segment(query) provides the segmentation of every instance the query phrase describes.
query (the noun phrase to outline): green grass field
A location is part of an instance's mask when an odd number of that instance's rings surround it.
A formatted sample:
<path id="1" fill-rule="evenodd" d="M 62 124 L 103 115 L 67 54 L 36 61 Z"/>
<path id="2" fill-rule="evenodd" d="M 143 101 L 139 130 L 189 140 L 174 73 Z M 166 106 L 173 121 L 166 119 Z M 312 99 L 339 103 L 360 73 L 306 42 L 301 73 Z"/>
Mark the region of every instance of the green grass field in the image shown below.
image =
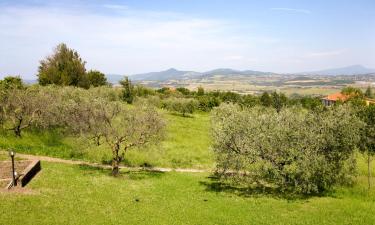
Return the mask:
<path id="1" fill-rule="evenodd" d="M 243 189 L 221 185 L 207 173 L 147 172 L 143 171 L 135 172 L 123 171 L 119 179 L 109 176 L 110 171 L 85 166 L 43 162 L 41 171 L 26 188 L 19 192 L 0 191 L 0 224 L 159 224 L 363 224 L 375 224 L 375 188 L 367 192 L 367 171 L 366 158 L 358 153 L 358 176 L 356 184 L 351 187 L 336 187 L 333 191 L 322 196 L 299 197 L 283 196 L 275 194 L 260 193 L 255 190 Z M 209 135 L 209 115 L 204 113 L 199 113 L 189 118 L 164 113 L 168 122 L 166 139 L 158 145 L 128 152 L 126 164 L 137 166 L 147 163 L 154 166 L 196 168 L 213 168 L 214 164 Z M 0 138 L 0 148 L 6 149 L 10 147 L 14 148 L 19 152 L 65 158 L 81 159 L 89 161 L 106 162 L 110 159 L 110 152 L 105 145 L 98 147 L 82 138 L 64 137 L 56 131 L 47 133 L 25 132 L 23 138 L 18 139 L 9 134 L 3 134 Z M 6 160 L 8 156 L 0 154 L 0 160 Z M 375 160 L 372 166 L 373 175 L 375 173 Z M 372 181 L 375 186 L 375 177 Z"/>
<path id="2" fill-rule="evenodd" d="M 217 188 L 215 181 L 208 178 L 208 174 L 196 173 L 181 173 L 171 172 L 167 173 L 145 172 L 123 172 L 120 178 L 114 178 L 108 175 L 110 171 L 76 165 L 68 165 L 43 162 L 41 171 L 28 186 L 28 193 L 12 193 L 0 192 L 0 224 L 36 224 L 40 225 L 49 224 L 206 224 L 312 224 L 375 224 L 375 191 L 367 194 L 365 180 L 360 177 L 358 185 L 350 188 L 341 188 L 326 196 L 295 199 L 291 199 L 263 194 L 253 194 L 228 188 Z"/>
<path id="3" fill-rule="evenodd" d="M 165 118 L 167 123 L 167 128 L 165 140 L 156 145 L 152 145 L 142 149 L 133 149 L 128 152 L 126 156 L 125 164 L 131 166 L 152 165 L 150 166 L 181 168 L 212 168 L 213 164 L 213 155 L 210 149 L 209 126 L 209 113 L 197 113 L 192 117 L 184 117 L 163 112 Z M 12 133 L 3 133 L 0 137 L 0 149 L 5 149 L 12 148 L 19 152 L 29 154 L 50 156 L 68 159 L 76 159 L 85 160 L 93 162 L 108 163 L 111 159 L 111 150 L 105 143 L 98 147 L 91 141 L 85 138 L 65 137 L 56 131 L 42 133 L 30 132 L 24 132 L 22 138 L 15 138 Z"/>

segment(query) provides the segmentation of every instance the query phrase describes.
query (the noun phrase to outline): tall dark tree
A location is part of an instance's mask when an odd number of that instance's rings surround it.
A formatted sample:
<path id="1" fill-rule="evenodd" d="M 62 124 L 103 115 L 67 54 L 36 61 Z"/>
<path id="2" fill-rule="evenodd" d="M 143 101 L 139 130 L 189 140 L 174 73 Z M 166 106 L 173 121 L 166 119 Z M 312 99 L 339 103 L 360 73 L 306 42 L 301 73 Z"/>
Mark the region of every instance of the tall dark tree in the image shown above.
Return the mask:
<path id="1" fill-rule="evenodd" d="M 268 93 L 266 92 L 265 92 L 261 95 L 260 100 L 261 104 L 266 107 L 268 107 L 272 105 L 272 99 Z"/>
<path id="2" fill-rule="evenodd" d="M 123 92 L 122 96 L 123 100 L 130 104 L 133 102 L 134 98 L 134 88 L 132 84 L 130 79 L 126 76 L 120 82 L 123 88 Z"/>
<path id="3" fill-rule="evenodd" d="M 85 61 L 82 60 L 77 51 L 73 49 L 68 48 L 66 44 L 60 43 L 55 49 L 53 54 L 49 56 L 45 59 L 40 61 L 40 64 L 38 72 L 38 78 L 39 84 L 44 85 L 52 84 L 68 86 L 68 85 L 81 87 L 88 88 L 89 84 L 87 79 L 85 65 Z"/>
<path id="4" fill-rule="evenodd" d="M 95 70 L 90 70 L 87 74 L 87 78 L 89 85 L 94 87 L 103 86 L 108 84 L 107 80 L 104 74 L 99 71 Z"/>
<path id="5" fill-rule="evenodd" d="M 374 97 L 373 96 L 372 90 L 370 86 L 369 85 L 365 92 L 365 97 L 370 98 Z"/>
<path id="6" fill-rule="evenodd" d="M 287 97 L 282 93 L 278 94 L 277 92 L 273 92 L 271 96 L 272 96 L 272 106 L 275 108 L 277 112 L 280 112 L 283 106 L 284 107 L 287 103 Z"/>
<path id="7" fill-rule="evenodd" d="M 199 96 L 203 96 L 205 92 L 203 87 L 199 86 L 201 87 L 198 87 L 197 94 Z"/>

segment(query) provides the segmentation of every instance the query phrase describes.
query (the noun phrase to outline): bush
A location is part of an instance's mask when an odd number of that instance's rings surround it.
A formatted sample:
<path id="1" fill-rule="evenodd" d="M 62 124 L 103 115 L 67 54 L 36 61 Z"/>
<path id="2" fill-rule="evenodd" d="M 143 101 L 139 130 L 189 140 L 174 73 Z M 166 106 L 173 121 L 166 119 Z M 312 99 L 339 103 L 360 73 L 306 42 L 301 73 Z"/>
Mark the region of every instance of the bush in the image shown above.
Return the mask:
<path id="1" fill-rule="evenodd" d="M 168 110 L 168 111 L 180 113 L 185 117 L 187 114 L 191 114 L 196 110 L 198 106 L 198 102 L 197 101 L 193 99 L 181 98 L 169 98 L 165 100 L 164 100 L 162 104 L 163 105 L 162 107 Z"/>
<path id="2" fill-rule="evenodd" d="M 0 90 L 4 90 L 12 88 L 19 89 L 21 89 L 25 87 L 25 86 L 22 80 L 19 76 L 7 76 L 2 80 L 0 80 Z"/>
<path id="3" fill-rule="evenodd" d="M 183 87 L 180 87 L 176 88 L 176 90 L 177 91 L 184 95 L 185 96 L 189 96 L 191 94 L 189 89 Z"/>
<path id="4" fill-rule="evenodd" d="M 146 87 L 142 85 L 135 85 L 134 89 L 133 87 L 134 94 L 135 96 L 140 97 L 144 97 L 155 95 L 155 91 L 153 89 Z"/>
<path id="5" fill-rule="evenodd" d="M 354 174 L 354 149 L 359 139 L 359 131 L 362 125 L 360 121 L 348 106 L 341 106 L 325 110 L 310 112 L 300 108 L 284 108 L 278 113 L 272 108 L 259 107 L 242 109 L 232 104 L 223 104 L 212 112 L 212 123 L 213 147 L 217 157 L 217 171 L 220 178 L 225 180 L 243 183 L 250 186 L 272 187 L 284 192 L 290 192 L 307 194 L 312 193 L 320 193 L 330 188 L 334 185 L 344 182 L 349 182 Z"/>
<path id="6" fill-rule="evenodd" d="M 129 104 L 132 104 L 134 99 L 134 86 L 133 86 L 131 81 L 126 75 L 119 83 L 122 85 L 123 89 L 122 99 Z"/>
<path id="7" fill-rule="evenodd" d="M 91 70 L 86 74 L 89 86 L 97 87 L 100 86 L 108 85 L 107 78 L 106 80 L 105 74 L 104 74 L 99 71 L 95 70 Z"/>
<path id="8" fill-rule="evenodd" d="M 207 112 L 220 105 L 220 100 L 216 97 L 204 95 L 205 96 L 200 96 L 197 98 L 198 102 L 198 108 L 203 111 Z"/>
<path id="9" fill-rule="evenodd" d="M 157 108 L 163 108 L 163 103 L 160 97 L 156 95 L 155 96 L 141 97 L 136 97 L 135 102 L 137 104 L 144 104 L 151 105 Z"/>

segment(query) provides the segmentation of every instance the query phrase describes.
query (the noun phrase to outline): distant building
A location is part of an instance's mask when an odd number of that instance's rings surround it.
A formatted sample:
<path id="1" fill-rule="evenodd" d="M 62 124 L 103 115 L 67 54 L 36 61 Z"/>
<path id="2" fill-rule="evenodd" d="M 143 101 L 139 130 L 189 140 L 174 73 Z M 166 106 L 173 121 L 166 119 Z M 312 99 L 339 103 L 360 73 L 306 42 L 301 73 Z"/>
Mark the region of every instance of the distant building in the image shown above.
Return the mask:
<path id="1" fill-rule="evenodd" d="M 339 101 L 342 102 L 344 102 L 348 100 L 350 96 L 340 93 L 336 93 L 329 95 L 324 98 L 321 99 L 323 104 L 323 105 L 328 106 L 332 105 Z M 371 104 L 375 104 L 375 99 L 365 98 L 364 100 L 367 106 Z"/>
<path id="2" fill-rule="evenodd" d="M 172 86 L 168 86 L 166 85 L 161 88 L 171 91 L 169 92 L 176 92 L 176 88 Z"/>
<path id="3" fill-rule="evenodd" d="M 336 103 L 338 101 L 344 102 L 349 99 L 349 96 L 346 95 L 339 92 L 340 93 L 335 93 L 327 96 L 327 97 L 321 99 L 323 104 L 323 105 L 328 106 L 332 105 Z"/>

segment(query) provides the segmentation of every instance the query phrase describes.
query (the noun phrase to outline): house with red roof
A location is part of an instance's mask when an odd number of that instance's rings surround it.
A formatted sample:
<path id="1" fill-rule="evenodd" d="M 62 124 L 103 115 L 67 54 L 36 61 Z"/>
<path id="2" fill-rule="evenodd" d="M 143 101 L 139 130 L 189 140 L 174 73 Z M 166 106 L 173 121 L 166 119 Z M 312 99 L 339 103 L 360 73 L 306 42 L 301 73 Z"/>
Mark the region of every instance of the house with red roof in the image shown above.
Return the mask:
<path id="1" fill-rule="evenodd" d="M 341 93 L 341 92 L 337 93 L 331 94 L 327 96 L 326 97 L 321 99 L 323 104 L 326 106 L 329 106 L 334 104 L 339 101 L 342 102 L 344 102 L 349 99 L 349 96 Z"/>
<path id="2" fill-rule="evenodd" d="M 346 101 L 351 97 L 350 95 L 346 95 L 339 92 L 340 93 L 335 93 L 327 96 L 321 99 L 323 104 L 323 105 L 328 106 L 332 105 L 339 101 L 341 102 L 345 102 Z M 367 106 L 368 106 L 371 104 L 375 104 L 375 99 L 365 98 L 364 101 Z"/>

